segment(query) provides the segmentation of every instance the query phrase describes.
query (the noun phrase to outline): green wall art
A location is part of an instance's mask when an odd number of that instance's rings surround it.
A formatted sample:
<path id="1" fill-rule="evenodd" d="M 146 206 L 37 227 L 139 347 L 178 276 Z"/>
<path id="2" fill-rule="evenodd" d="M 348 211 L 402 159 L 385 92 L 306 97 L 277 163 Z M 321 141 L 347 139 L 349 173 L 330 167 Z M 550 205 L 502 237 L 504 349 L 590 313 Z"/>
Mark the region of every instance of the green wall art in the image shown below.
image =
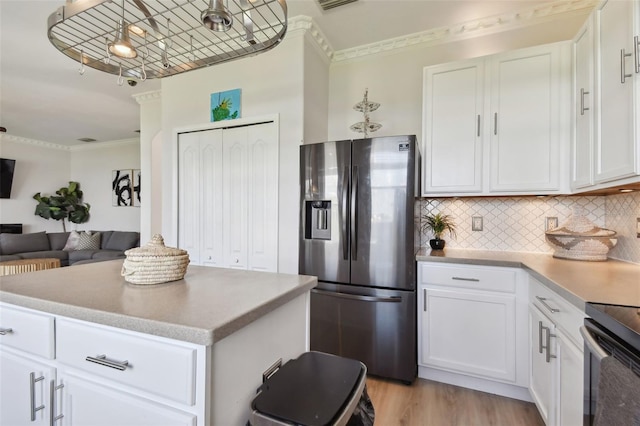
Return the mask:
<path id="1" fill-rule="evenodd" d="M 211 94 L 211 122 L 241 118 L 241 89 L 234 89 L 227 91 L 219 92 Z"/>

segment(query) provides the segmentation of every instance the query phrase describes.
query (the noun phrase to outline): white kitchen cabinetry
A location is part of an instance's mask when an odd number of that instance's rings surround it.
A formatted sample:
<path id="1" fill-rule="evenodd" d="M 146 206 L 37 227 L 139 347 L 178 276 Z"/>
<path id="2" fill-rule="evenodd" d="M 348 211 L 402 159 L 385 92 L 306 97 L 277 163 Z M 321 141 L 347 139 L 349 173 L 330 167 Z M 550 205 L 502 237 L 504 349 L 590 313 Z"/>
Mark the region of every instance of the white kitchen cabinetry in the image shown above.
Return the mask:
<path id="1" fill-rule="evenodd" d="M 573 113 L 575 130 L 572 141 L 571 158 L 571 189 L 577 189 L 593 185 L 594 120 L 595 109 L 594 105 L 595 93 L 595 76 L 594 69 L 595 65 L 594 50 L 594 20 L 591 16 L 585 23 L 574 40 L 573 50 L 574 60 L 574 70 Z"/>
<path id="2" fill-rule="evenodd" d="M 531 394 L 547 426 L 582 426 L 583 400 L 583 360 L 582 339 L 578 331 L 584 320 L 584 314 L 557 294 L 530 276 L 530 306 L 529 310 L 530 324 L 530 342 L 531 354 L 530 387 Z"/>
<path id="3" fill-rule="evenodd" d="M 481 195 L 547 193 L 557 193 L 565 189 L 564 171 L 570 133 L 568 100 L 570 91 L 568 44 L 564 42 L 513 51 L 484 58 L 424 68 L 423 134 L 425 158 L 423 196 L 441 193 L 452 195 L 470 193 Z"/>
<path id="4" fill-rule="evenodd" d="M 640 174 L 640 133 L 636 133 L 640 126 L 639 111 L 638 106 L 640 102 L 640 55 L 638 41 L 640 34 L 640 1 L 620 1 L 610 0 L 601 3 L 595 11 L 596 29 L 596 47 L 598 68 L 597 77 L 598 111 L 597 115 L 599 124 L 595 155 L 595 182 L 600 183 L 620 179 Z"/>
<path id="5" fill-rule="evenodd" d="M 418 270 L 419 286 L 418 308 L 419 360 L 419 377 L 475 388 L 526 400 L 528 354 L 527 330 L 526 281 L 521 282 L 522 273 L 518 269 L 508 268 L 420 262 Z"/>
<path id="6" fill-rule="evenodd" d="M 54 316 L 5 307 L 0 308 L 0 425 L 48 425 L 50 419 L 49 386 L 56 376 L 56 370 L 51 361 L 54 357 Z"/>
<path id="7" fill-rule="evenodd" d="M 278 234 L 277 220 L 278 204 L 278 131 L 276 122 L 271 122 L 199 131 L 181 132 L 178 137 L 178 200 L 178 246 L 188 251 L 192 264 L 277 272 Z"/>

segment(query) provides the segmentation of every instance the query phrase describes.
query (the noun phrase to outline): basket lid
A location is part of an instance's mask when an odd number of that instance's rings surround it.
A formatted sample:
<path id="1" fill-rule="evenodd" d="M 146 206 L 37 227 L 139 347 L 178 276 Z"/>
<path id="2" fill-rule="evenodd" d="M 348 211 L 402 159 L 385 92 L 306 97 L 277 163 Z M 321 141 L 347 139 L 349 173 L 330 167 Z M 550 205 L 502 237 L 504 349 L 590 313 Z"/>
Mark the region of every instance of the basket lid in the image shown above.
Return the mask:
<path id="1" fill-rule="evenodd" d="M 571 215 L 567 221 L 556 228 L 549 230 L 545 232 L 546 235 L 563 236 L 586 236 L 609 237 L 616 235 L 615 231 L 599 227 L 592 222 L 585 216 L 578 214 L 576 215 Z"/>
<path id="2" fill-rule="evenodd" d="M 133 248 L 125 251 L 125 255 L 128 256 L 132 255 L 138 257 L 164 257 L 183 256 L 187 254 L 187 251 L 177 248 L 165 246 L 163 237 L 159 234 L 155 234 L 145 246 Z"/>

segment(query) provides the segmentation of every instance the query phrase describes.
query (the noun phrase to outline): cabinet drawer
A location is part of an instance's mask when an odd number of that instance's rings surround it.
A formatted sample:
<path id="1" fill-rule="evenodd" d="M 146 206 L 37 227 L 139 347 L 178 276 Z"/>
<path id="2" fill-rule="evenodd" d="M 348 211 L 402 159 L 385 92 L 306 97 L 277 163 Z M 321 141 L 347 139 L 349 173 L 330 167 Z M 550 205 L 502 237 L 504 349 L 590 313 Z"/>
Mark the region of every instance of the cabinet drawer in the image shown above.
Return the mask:
<path id="1" fill-rule="evenodd" d="M 183 404 L 194 405 L 195 396 L 196 356 L 197 348 L 189 344 L 118 329 L 61 318 L 57 322 L 57 357 L 60 362 L 70 367 L 82 370 Z M 97 358 L 104 356 L 109 365 L 105 365 L 88 360 L 88 357 Z M 116 363 L 124 364 L 127 360 L 127 365 L 118 369 Z"/>
<path id="2" fill-rule="evenodd" d="M 449 265 L 424 262 L 419 262 L 419 280 L 421 285 L 440 285 L 445 286 L 514 293 L 516 288 L 517 271 L 511 268 L 506 268 L 471 265 Z"/>
<path id="3" fill-rule="evenodd" d="M 0 328 L 12 331 L 6 331 L 5 334 L 0 334 L 0 344 L 20 350 L 49 359 L 54 359 L 54 327 L 55 321 L 53 316 L 29 310 L 0 304 Z"/>
<path id="4" fill-rule="evenodd" d="M 579 328 L 583 325 L 585 314 L 578 309 L 552 290 L 545 286 L 537 280 L 530 276 L 529 295 L 530 302 L 536 306 L 581 349 L 583 345 L 583 340 L 579 332 Z"/>

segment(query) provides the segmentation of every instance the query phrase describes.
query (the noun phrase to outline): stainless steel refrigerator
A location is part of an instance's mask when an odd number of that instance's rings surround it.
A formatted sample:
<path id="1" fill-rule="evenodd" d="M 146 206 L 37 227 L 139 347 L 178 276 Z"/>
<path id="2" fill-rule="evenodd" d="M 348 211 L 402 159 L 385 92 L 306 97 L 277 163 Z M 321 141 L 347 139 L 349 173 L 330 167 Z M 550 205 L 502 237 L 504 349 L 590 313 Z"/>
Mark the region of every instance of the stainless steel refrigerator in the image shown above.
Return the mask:
<path id="1" fill-rule="evenodd" d="M 311 319 L 310 342 L 311 350 L 330 353 L 362 361 L 367 367 L 368 373 L 409 383 L 415 379 L 417 373 L 416 350 L 416 271 L 414 233 L 414 201 L 419 192 L 419 170 L 420 158 L 414 135 L 318 143 L 300 146 L 301 214 L 299 273 L 318 276 L 319 285 L 311 293 Z"/>

